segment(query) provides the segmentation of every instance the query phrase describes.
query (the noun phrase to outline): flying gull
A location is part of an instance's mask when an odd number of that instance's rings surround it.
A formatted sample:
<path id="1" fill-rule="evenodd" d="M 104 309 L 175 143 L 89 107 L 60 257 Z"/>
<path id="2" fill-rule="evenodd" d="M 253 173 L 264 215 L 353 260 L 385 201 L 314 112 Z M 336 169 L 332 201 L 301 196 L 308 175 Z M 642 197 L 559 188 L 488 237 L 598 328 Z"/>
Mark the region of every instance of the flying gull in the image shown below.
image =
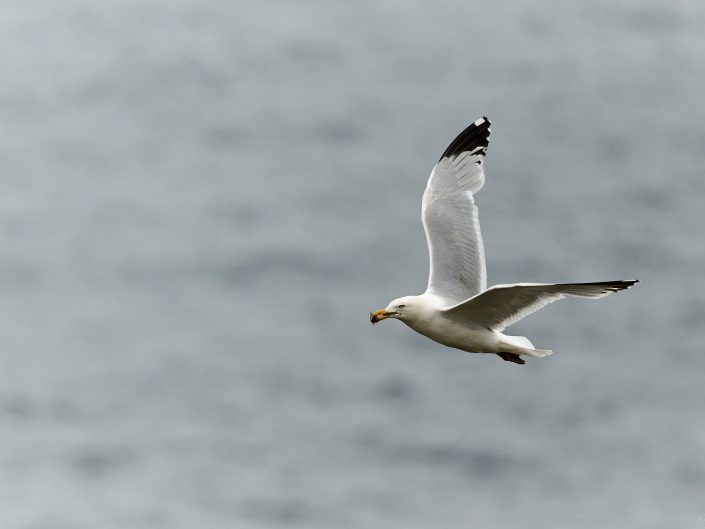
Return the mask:
<path id="1" fill-rule="evenodd" d="M 536 349 L 528 338 L 504 334 L 505 328 L 549 304 L 567 296 L 596 299 L 629 288 L 639 280 L 624 280 L 584 283 L 548 284 L 524 283 L 496 285 L 487 290 L 485 256 L 474 195 L 485 183 L 484 160 L 489 142 L 490 122 L 486 116 L 477 120 L 460 133 L 447 148 L 431 172 L 422 200 L 422 218 L 430 255 L 430 271 L 427 289 L 423 294 L 395 299 L 384 309 L 369 314 L 373 324 L 388 318 L 399 319 L 414 330 L 441 344 L 468 352 L 496 354 L 506 361 L 524 365 L 523 356 L 541 358 L 552 354 L 550 350 Z"/>

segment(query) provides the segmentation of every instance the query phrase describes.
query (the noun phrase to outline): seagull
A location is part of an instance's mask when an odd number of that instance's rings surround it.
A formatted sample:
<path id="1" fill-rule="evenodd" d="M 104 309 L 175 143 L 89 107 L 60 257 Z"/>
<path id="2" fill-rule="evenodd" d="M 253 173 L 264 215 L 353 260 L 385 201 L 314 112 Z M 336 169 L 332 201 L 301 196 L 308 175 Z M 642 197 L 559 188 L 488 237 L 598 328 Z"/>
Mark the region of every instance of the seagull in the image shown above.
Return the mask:
<path id="1" fill-rule="evenodd" d="M 441 344 L 467 352 L 496 354 L 505 361 L 524 365 L 523 357 L 542 358 L 552 354 L 552 350 L 536 349 L 527 337 L 503 334 L 507 327 L 551 303 L 568 296 L 597 299 L 633 286 L 639 280 L 621 280 L 600 282 L 551 284 L 537 283 L 502 284 L 487 288 L 485 256 L 474 195 L 483 187 L 485 180 L 484 165 L 490 132 L 490 120 L 483 116 L 467 127 L 450 143 L 431 172 L 422 200 L 422 219 L 430 256 L 430 272 L 426 291 L 420 295 L 402 297 L 391 301 L 385 309 L 372 312 L 369 317 L 372 324 L 388 319 L 398 319 L 415 331 Z"/>

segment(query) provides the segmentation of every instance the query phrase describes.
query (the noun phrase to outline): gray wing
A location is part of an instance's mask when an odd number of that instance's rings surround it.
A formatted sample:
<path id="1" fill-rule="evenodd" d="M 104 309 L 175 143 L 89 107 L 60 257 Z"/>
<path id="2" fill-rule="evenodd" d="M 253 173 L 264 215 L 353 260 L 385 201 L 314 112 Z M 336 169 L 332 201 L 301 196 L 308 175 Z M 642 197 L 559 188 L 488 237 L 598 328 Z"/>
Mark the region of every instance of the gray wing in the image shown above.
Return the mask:
<path id="1" fill-rule="evenodd" d="M 480 229 L 477 207 L 474 202 L 474 194 L 484 186 L 484 160 L 490 132 L 490 121 L 484 117 L 474 122 L 456 137 L 443 154 L 431 173 L 422 201 L 422 218 L 430 255 L 430 273 L 426 292 L 443 298 L 451 305 L 473 296 L 486 289 L 486 271 L 484 249 Z"/>
<path id="2" fill-rule="evenodd" d="M 527 283 L 510 285 L 497 285 L 468 300 L 446 310 L 445 314 L 452 319 L 480 324 L 491 329 L 499 331 L 553 302 L 568 296 L 597 299 L 618 291 L 626 289 L 634 285 L 639 280 L 625 280 L 589 283 L 559 284 L 531 284 Z"/>

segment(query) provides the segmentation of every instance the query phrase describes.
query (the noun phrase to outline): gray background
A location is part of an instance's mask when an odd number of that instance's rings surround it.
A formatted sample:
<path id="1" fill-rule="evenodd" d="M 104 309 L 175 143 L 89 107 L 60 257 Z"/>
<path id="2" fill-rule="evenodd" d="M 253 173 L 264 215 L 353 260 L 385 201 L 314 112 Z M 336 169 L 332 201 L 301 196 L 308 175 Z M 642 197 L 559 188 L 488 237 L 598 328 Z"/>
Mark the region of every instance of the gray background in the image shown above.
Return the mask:
<path id="1" fill-rule="evenodd" d="M 27 2 L 7 1 L 0 22 L 0 378 L 0 525 L 9 528 L 418 528 L 441 527 L 532 528 L 694 528 L 705 511 L 704 199 L 705 195 L 705 3 L 698 1 L 462 1 L 250 2 L 180 0 Z M 367 313 L 426 286 L 427 258 L 419 211 L 424 183 L 435 160 L 458 131 L 484 113 L 494 121 L 485 187 L 478 197 L 491 282 L 642 279 L 638 288 L 599 302 L 563 301 L 511 328 L 556 354 L 521 366 L 440 347 L 393 321 L 371 328 Z"/>

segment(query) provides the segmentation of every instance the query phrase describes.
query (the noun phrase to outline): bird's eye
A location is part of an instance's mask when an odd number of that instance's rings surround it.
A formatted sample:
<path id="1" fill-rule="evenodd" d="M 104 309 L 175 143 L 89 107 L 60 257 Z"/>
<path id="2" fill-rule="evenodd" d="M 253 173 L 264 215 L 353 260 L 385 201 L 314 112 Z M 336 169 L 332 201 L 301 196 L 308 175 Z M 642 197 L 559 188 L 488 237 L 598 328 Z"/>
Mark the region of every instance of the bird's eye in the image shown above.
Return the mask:
<path id="1" fill-rule="evenodd" d="M 402 309 L 405 308 L 405 305 L 400 305 L 399 304 L 398 309 Z"/>

